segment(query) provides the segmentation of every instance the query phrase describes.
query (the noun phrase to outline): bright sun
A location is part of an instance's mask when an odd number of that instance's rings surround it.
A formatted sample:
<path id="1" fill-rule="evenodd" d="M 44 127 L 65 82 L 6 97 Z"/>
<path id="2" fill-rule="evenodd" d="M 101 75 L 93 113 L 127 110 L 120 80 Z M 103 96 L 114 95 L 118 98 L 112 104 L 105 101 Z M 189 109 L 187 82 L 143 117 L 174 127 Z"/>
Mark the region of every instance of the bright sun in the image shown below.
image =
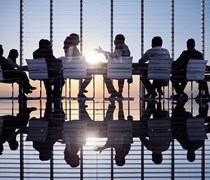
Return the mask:
<path id="1" fill-rule="evenodd" d="M 104 55 L 93 51 L 91 51 L 86 57 L 87 62 L 89 63 L 96 64 L 100 62 L 103 62 L 105 58 Z"/>

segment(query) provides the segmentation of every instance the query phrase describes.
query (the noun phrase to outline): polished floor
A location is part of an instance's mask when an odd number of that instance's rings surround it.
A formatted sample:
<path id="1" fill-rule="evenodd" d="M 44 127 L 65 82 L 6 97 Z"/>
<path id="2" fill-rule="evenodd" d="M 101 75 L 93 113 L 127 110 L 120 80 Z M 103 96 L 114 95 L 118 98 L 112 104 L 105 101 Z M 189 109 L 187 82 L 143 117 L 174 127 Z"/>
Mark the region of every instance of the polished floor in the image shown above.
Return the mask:
<path id="1" fill-rule="evenodd" d="M 174 179 L 179 180 L 194 179 L 210 179 L 210 143 L 208 139 L 210 130 L 208 111 L 209 111 L 208 102 L 202 101 L 196 102 L 195 99 L 181 100 L 177 102 L 167 99 L 157 99 L 154 101 L 136 98 L 132 99 L 98 99 L 90 100 L 65 98 L 61 100 L 48 100 L 44 99 L 30 99 L 26 101 L 15 99 L 0 99 L 0 136 L 1 145 L 0 166 L 0 179 L 14 180 L 21 179 L 31 180 L 36 179 L 76 179 L 92 180 L 99 179 L 107 180 L 116 179 L 136 180 L 141 179 L 163 179 L 167 180 Z"/>

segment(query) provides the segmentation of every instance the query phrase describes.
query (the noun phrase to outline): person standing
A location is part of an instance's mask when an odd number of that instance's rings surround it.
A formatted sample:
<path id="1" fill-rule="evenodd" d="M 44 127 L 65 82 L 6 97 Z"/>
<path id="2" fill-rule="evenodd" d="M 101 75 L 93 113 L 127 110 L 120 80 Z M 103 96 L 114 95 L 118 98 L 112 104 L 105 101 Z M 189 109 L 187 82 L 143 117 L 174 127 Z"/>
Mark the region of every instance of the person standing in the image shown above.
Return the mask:
<path id="1" fill-rule="evenodd" d="M 33 52 L 33 57 L 34 59 L 41 58 L 45 58 L 47 65 L 48 69 L 48 73 L 49 79 L 44 80 L 45 89 L 46 89 L 47 98 L 52 98 L 50 97 L 56 98 L 60 98 L 62 93 L 62 89 L 64 84 L 64 81 L 62 69 L 62 62 L 54 57 L 52 49 L 52 45 L 50 41 L 46 39 L 41 39 L 39 42 L 39 48 Z M 54 89 L 52 91 L 52 87 L 53 85 Z"/>
<path id="2" fill-rule="evenodd" d="M 168 50 L 162 47 L 163 42 L 161 37 L 157 36 L 155 36 L 152 40 L 152 48 L 146 51 L 143 55 L 139 61 L 139 63 L 142 67 L 143 66 L 148 62 L 151 57 L 155 57 L 159 58 L 170 59 L 170 55 Z M 155 98 L 157 95 L 157 93 L 155 89 L 160 87 L 161 80 L 154 80 L 152 84 L 149 79 L 147 77 L 147 70 L 143 72 L 141 80 L 144 85 L 146 89 L 148 94 L 147 94 L 143 97 L 148 98 Z M 160 93 L 162 93 L 161 91 Z"/>
<path id="3" fill-rule="evenodd" d="M 184 91 L 185 88 L 187 84 L 186 74 L 186 70 L 189 59 L 198 59 L 203 60 L 203 54 L 199 51 L 195 49 L 195 40 L 192 38 L 191 38 L 187 40 L 187 50 L 184 50 L 176 61 L 173 62 L 172 67 L 172 74 L 171 81 L 175 90 L 177 94 L 171 97 L 175 98 L 173 99 L 180 98 L 188 98 L 187 94 Z M 196 98 L 207 97 L 208 99 L 209 95 L 209 94 L 207 82 L 202 81 L 198 81 L 199 87 L 199 93 Z M 205 93 L 203 96 L 202 93 L 202 89 Z"/>
<path id="4" fill-rule="evenodd" d="M 97 51 L 95 52 L 102 53 L 105 55 L 106 59 L 111 58 L 128 57 L 130 56 L 130 51 L 128 47 L 125 43 L 125 39 L 124 35 L 120 34 L 116 34 L 114 42 L 115 48 L 113 53 L 102 50 L 101 48 L 95 50 Z M 119 87 L 118 93 L 115 89 L 111 81 L 112 80 L 106 77 L 108 76 L 104 76 L 104 81 L 107 87 L 108 91 L 111 95 L 110 97 L 118 97 L 122 98 L 124 96 L 122 96 L 124 84 L 124 79 L 119 79 L 118 82 L 118 89 Z M 128 79 L 128 83 L 131 83 L 132 81 L 132 79 Z"/>

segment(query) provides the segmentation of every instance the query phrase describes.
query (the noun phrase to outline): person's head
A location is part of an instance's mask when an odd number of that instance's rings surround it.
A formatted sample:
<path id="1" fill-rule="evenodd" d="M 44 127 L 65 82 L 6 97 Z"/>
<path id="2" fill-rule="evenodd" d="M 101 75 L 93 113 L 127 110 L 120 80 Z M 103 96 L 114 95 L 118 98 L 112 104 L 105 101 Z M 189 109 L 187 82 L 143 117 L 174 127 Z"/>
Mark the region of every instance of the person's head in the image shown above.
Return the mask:
<path id="1" fill-rule="evenodd" d="M 194 151 L 188 150 L 187 154 L 187 158 L 189 162 L 194 162 L 195 160 L 195 152 Z"/>
<path id="2" fill-rule="evenodd" d="M 18 58 L 19 55 L 17 50 L 15 49 L 11 49 L 8 56 L 9 58 L 14 59 Z"/>
<path id="3" fill-rule="evenodd" d="M 163 41 L 162 43 L 162 38 L 159 36 L 155 36 L 152 40 L 152 47 L 160 46 L 161 48 Z"/>
<path id="4" fill-rule="evenodd" d="M 39 155 L 39 159 L 42 161 L 46 161 L 50 160 L 52 156 L 52 152 L 47 150 L 40 152 Z"/>
<path id="5" fill-rule="evenodd" d="M 1 44 L 0 45 L 0 56 L 2 56 L 4 51 L 3 52 L 3 48 Z"/>
<path id="6" fill-rule="evenodd" d="M 80 40 L 79 39 L 79 35 L 75 33 L 73 33 L 69 35 L 69 43 L 70 45 L 74 45 L 75 46 L 79 44 Z"/>
<path id="7" fill-rule="evenodd" d="M 67 164 L 68 164 L 72 167 L 78 167 L 79 165 L 80 158 L 79 157 L 77 154 L 73 154 L 73 153 L 65 149 L 64 154 L 64 158 Z"/>
<path id="8" fill-rule="evenodd" d="M 10 149 L 14 151 L 17 150 L 19 145 L 17 141 L 16 142 L 16 138 L 14 138 L 8 142 L 9 144 Z"/>
<path id="9" fill-rule="evenodd" d="M 121 166 L 125 165 L 125 156 L 120 154 L 118 154 L 116 153 L 115 157 L 115 161 L 117 166 Z"/>
<path id="10" fill-rule="evenodd" d="M 39 48 L 44 49 L 51 49 L 52 47 L 52 45 L 50 41 L 46 39 L 41 39 L 39 42 Z"/>
<path id="11" fill-rule="evenodd" d="M 152 161 L 156 164 L 161 164 L 163 159 L 162 158 L 162 153 L 158 153 L 154 152 L 152 154 Z"/>
<path id="12" fill-rule="evenodd" d="M 194 49 L 195 45 L 195 41 L 192 37 L 191 39 L 188 39 L 187 42 L 187 49 L 190 49 L 188 50 L 193 49 Z"/>
<path id="13" fill-rule="evenodd" d="M 70 39 L 68 35 L 64 41 L 64 44 L 63 49 L 66 50 L 67 50 L 70 45 Z"/>
<path id="14" fill-rule="evenodd" d="M 124 35 L 120 34 L 117 34 L 115 37 L 114 43 L 115 45 L 124 43 L 125 39 Z"/>
<path id="15" fill-rule="evenodd" d="M 49 142 L 51 143 L 45 142 L 43 143 L 35 141 L 33 143 L 33 148 L 39 152 L 39 158 L 41 161 L 45 161 L 49 160 L 52 156 L 53 143 Z"/>

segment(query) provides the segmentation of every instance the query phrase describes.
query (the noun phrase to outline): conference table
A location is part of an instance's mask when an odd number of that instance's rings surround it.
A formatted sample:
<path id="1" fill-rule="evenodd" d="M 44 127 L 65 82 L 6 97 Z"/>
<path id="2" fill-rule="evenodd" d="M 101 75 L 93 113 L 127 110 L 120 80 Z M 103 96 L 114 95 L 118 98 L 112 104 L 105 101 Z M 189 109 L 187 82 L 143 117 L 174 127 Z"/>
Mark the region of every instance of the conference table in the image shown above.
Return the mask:
<path id="1" fill-rule="evenodd" d="M 107 71 L 107 63 L 105 62 L 101 63 L 94 64 L 88 63 L 87 66 L 87 72 L 88 74 L 97 75 L 105 75 Z M 142 64 L 144 65 L 137 63 L 132 63 L 132 75 L 141 75 L 142 73 L 142 72 L 147 70 L 147 65 L 149 64 Z M 206 68 L 205 75 L 205 79 L 206 81 L 210 81 L 210 66 L 207 65 Z"/>
<path id="2" fill-rule="evenodd" d="M 106 74 L 107 70 L 107 63 L 103 63 L 105 62 L 101 63 L 94 64 L 88 63 L 87 66 L 87 72 L 88 74 L 97 75 L 102 75 Z M 147 64 L 141 65 L 138 63 L 132 63 L 132 75 L 141 75 L 141 72 L 147 69 Z"/>

